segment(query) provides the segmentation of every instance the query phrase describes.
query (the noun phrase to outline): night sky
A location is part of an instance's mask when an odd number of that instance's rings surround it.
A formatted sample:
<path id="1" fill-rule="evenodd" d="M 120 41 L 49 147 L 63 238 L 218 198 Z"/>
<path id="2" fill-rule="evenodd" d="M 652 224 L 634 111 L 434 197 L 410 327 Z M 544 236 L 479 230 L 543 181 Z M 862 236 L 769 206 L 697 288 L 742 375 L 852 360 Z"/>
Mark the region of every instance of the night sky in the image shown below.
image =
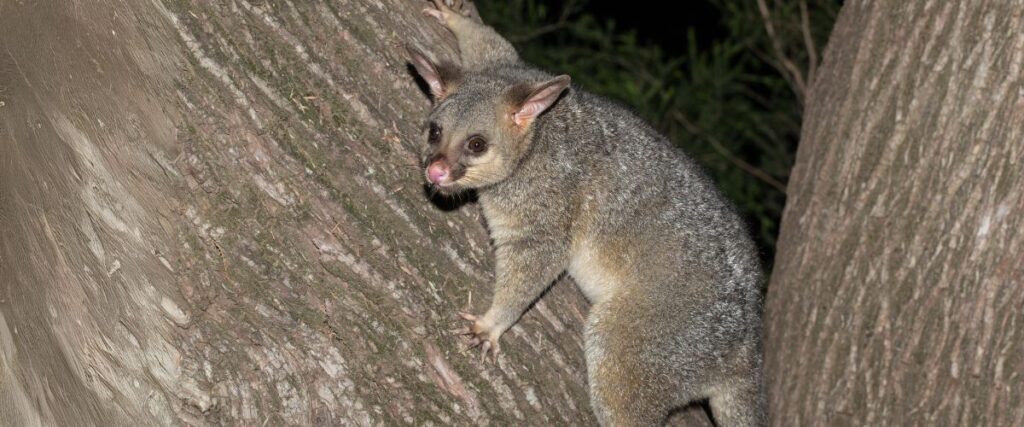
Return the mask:
<path id="1" fill-rule="evenodd" d="M 640 42 L 657 44 L 666 52 L 672 54 L 683 54 L 687 48 L 687 32 L 691 27 L 695 30 L 699 47 L 708 46 L 714 39 L 724 36 L 725 32 L 721 25 L 721 16 L 715 6 L 706 1 L 699 1 L 664 3 L 659 5 L 655 2 L 634 2 L 646 7 L 624 7 L 622 1 L 602 0 L 591 0 L 585 4 L 585 10 L 596 17 L 614 20 L 619 28 L 628 28 L 636 30 Z M 683 12 L 675 12 L 680 8 Z"/>

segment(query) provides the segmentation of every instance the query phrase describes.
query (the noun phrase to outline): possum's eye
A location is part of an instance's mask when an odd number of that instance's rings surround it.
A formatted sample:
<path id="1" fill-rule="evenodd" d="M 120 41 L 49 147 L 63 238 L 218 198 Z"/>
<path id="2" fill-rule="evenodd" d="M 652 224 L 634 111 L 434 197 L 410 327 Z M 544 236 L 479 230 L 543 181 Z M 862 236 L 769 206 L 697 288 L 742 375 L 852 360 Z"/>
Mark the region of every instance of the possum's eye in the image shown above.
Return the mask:
<path id="1" fill-rule="evenodd" d="M 428 143 L 432 145 L 436 145 L 440 141 L 441 135 L 441 127 L 432 121 L 429 126 Z"/>
<path id="2" fill-rule="evenodd" d="M 477 135 L 469 138 L 466 146 L 468 150 L 472 153 L 477 154 L 484 152 L 487 148 L 487 142 L 482 136 Z"/>

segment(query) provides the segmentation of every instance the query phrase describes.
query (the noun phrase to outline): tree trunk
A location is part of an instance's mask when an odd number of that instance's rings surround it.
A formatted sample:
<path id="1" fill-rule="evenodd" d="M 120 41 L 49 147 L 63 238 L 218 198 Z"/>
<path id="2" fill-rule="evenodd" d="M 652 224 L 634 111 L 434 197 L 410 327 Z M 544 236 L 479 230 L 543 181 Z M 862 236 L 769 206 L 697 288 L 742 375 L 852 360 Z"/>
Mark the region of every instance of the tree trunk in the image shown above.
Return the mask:
<path id="1" fill-rule="evenodd" d="M 772 419 L 782 425 L 1024 425 L 1024 232 L 1024 2 L 957 0 L 920 2 L 888 1 L 846 1 L 832 36 L 822 69 L 809 97 L 802 139 L 790 182 L 777 259 L 767 298 L 767 351 Z"/>
<path id="2" fill-rule="evenodd" d="M 405 62 L 403 44 L 409 42 L 449 59 L 457 58 L 452 36 L 419 12 L 426 3 L 400 0 L 276 1 L 22 2 L 0 1 L 0 264 L 0 420 L 11 425 L 210 424 L 280 425 L 285 424 L 386 425 L 593 424 L 586 388 L 581 332 L 586 305 L 576 288 L 560 282 L 503 339 L 504 352 L 493 366 L 458 352 L 457 310 L 484 311 L 490 298 L 492 262 L 486 233 L 475 205 L 446 210 L 429 202 L 415 157 L 429 100 L 416 86 Z"/>

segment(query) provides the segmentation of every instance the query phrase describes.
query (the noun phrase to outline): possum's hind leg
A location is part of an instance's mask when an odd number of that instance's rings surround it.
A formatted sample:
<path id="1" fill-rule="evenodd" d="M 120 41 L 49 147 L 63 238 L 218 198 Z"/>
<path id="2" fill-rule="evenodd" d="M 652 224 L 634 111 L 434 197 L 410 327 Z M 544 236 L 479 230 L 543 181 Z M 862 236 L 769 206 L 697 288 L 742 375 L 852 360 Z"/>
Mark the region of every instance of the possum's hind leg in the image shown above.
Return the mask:
<path id="1" fill-rule="evenodd" d="M 463 15 L 445 5 L 443 0 L 434 0 L 434 8 L 424 9 L 424 13 L 435 18 L 449 29 L 456 37 L 458 44 L 463 68 L 471 70 L 478 70 L 497 65 L 515 64 L 519 62 L 519 57 L 512 45 L 492 28 Z"/>
<path id="2" fill-rule="evenodd" d="M 656 330 L 656 322 L 641 317 L 658 314 L 648 312 L 637 318 L 630 317 L 646 311 L 637 307 L 635 303 L 625 304 L 615 301 L 606 301 L 591 308 L 585 333 L 586 357 L 592 407 L 601 426 L 650 426 L 663 425 L 670 412 L 700 397 L 699 392 L 703 383 L 700 369 L 673 369 L 665 364 L 675 362 L 667 357 L 663 331 Z"/>

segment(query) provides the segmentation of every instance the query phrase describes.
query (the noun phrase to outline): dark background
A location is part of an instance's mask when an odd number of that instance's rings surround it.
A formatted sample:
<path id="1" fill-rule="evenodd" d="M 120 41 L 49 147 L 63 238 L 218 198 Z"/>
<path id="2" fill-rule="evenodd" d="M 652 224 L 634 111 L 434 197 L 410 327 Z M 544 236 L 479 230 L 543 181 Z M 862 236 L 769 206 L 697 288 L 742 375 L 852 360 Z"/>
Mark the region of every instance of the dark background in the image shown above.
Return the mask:
<path id="1" fill-rule="evenodd" d="M 704 1 L 653 3 L 643 7 L 623 7 L 623 1 L 593 0 L 583 5 L 584 9 L 600 19 L 614 20 L 623 31 L 636 31 L 639 40 L 644 44 L 656 45 L 669 54 L 680 55 L 685 53 L 688 33 L 692 29 L 697 36 L 698 48 L 707 49 L 712 41 L 726 36 L 727 32 L 721 25 L 720 10 L 710 2 Z M 682 13 L 673 11 L 673 9 L 683 9 Z"/>

